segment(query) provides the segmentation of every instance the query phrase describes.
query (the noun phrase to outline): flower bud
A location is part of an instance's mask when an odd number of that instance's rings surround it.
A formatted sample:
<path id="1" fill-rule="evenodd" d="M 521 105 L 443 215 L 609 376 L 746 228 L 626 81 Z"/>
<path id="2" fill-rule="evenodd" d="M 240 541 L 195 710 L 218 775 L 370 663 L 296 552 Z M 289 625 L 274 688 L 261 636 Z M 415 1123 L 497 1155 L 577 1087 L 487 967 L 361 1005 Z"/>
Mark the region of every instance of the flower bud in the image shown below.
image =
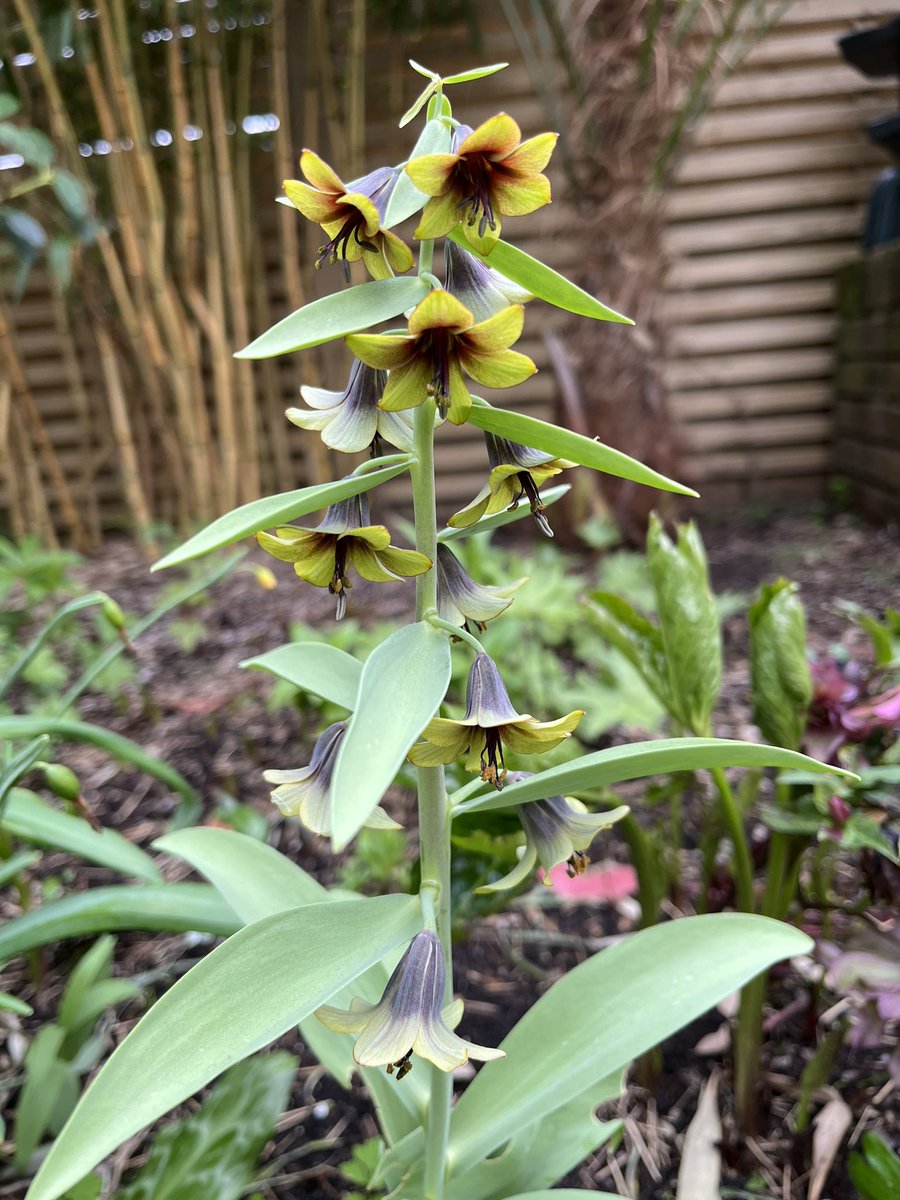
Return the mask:
<path id="1" fill-rule="evenodd" d="M 68 767 L 59 763 L 44 764 L 42 768 L 46 784 L 55 795 L 62 799 L 71 803 L 77 803 L 81 797 L 81 785 L 75 773 Z"/>

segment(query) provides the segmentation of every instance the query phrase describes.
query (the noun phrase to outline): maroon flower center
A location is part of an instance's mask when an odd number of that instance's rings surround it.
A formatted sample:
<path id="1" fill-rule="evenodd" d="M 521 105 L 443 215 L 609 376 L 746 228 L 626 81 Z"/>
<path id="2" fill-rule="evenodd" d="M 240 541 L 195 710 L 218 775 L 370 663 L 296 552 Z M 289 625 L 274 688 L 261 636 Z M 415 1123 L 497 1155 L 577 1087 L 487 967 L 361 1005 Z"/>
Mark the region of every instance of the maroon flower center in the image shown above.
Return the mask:
<path id="1" fill-rule="evenodd" d="M 544 508 L 539 491 L 529 471 L 521 471 L 516 474 L 515 478 L 519 485 L 520 490 L 509 507 L 514 510 L 524 497 L 528 500 L 531 512 L 538 526 L 545 535 L 552 538 L 553 532 L 544 514 Z"/>
<path id="2" fill-rule="evenodd" d="M 492 231 L 497 227 L 493 211 L 491 182 L 492 166 L 488 159 L 480 153 L 461 157 L 456 169 L 456 186 L 463 196 L 457 207 L 461 209 L 469 209 L 468 215 L 465 219 L 470 226 L 479 220 L 478 234 L 483 237 L 488 226 Z"/>
<path id="3" fill-rule="evenodd" d="M 427 387 L 427 393 L 435 399 L 441 418 L 446 417 L 450 393 L 450 368 L 455 356 L 455 336 L 448 328 L 434 328 L 424 334 L 422 340 L 422 352 L 431 358 L 434 373 Z"/>
<path id="4" fill-rule="evenodd" d="M 324 245 L 319 247 L 318 256 L 315 266 L 318 270 L 326 260 L 331 264 L 347 257 L 347 247 L 352 239 L 364 250 L 374 253 L 378 252 L 378 246 L 359 235 L 364 230 L 366 219 L 360 210 L 352 206 L 348 206 L 349 214 L 338 232 Z"/>
<path id="5" fill-rule="evenodd" d="M 502 790 L 507 772 L 504 761 L 500 729 L 495 727 L 484 729 L 485 739 L 485 746 L 481 754 L 481 778 L 486 782 L 492 783 L 497 790 Z"/>
<path id="6" fill-rule="evenodd" d="M 346 609 L 346 591 L 351 587 L 351 583 L 346 573 L 346 564 L 348 549 L 347 539 L 342 538 L 336 540 L 334 573 L 328 587 L 329 593 L 336 596 L 336 620 L 340 620 L 344 617 Z"/>

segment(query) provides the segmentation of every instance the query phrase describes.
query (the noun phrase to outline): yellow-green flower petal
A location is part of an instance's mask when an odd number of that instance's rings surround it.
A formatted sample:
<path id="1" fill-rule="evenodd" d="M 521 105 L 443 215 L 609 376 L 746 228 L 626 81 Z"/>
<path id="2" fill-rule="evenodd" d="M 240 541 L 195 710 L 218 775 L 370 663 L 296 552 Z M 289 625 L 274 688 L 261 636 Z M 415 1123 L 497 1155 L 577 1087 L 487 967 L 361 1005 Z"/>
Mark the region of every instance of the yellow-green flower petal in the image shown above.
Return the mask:
<path id="1" fill-rule="evenodd" d="M 399 411 L 415 407 L 423 403 L 428 395 L 428 389 L 434 374 L 433 366 L 427 358 L 419 357 L 392 370 L 378 407 L 387 411 Z"/>
<path id="2" fill-rule="evenodd" d="M 499 180 L 495 183 L 494 192 L 499 212 L 506 216 L 519 216 L 529 214 L 551 202 L 551 186 L 546 176 L 539 175 L 534 178 L 526 180 L 520 179 Z"/>
<path id="3" fill-rule="evenodd" d="M 460 222 L 459 200 L 455 192 L 448 192 L 439 196 L 431 198 L 426 205 L 413 235 L 417 239 L 421 240 L 438 238 L 450 233 Z"/>
<path id="4" fill-rule="evenodd" d="M 345 192 L 345 185 L 329 165 L 311 150 L 306 149 L 301 154 L 300 163 L 301 171 L 312 186 L 320 191 L 333 193 L 337 195 Z"/>
<path id="5" fill-rule="evenodd" d="M 482 123 L 459 145 L 457 153 L 460 158 L 476 153 L 502 159 L 514 151 L 521 141 L 521 133 L 519 127 L 513 118 L 505 113 L 500 113 Z"/>
<path id="6" fill-rule="evenodd" d="M 470 330 L 474 323 L 472 315 L 458 299 L 444 289 L 433 289 L 416 307 L 409 318 L 408 324 L 410 335 L 418 336 L 430 329 L 445 328 L 455 332 Z"/>
<path id="7" fill-rule="evenodd" d="M 345 336 L 345 342 L 353 354 L 368 366 L 382 370 L 392 370 L 402 367 L 413 356 L 415 349 L 415 340 L 405 336 L 361 334 L 354 334 Z"/>
<path id="8" fill-rule="evenodd" d="M 474 353 L 462 348 L 459 355 L 462 366 L 472 378 L 486 387 L 495 388 L 506 388 L 520 383 L 537 372 L 537 367 L 529 357 L 511 349 L 496 351 L 490 355 Z"/>
<path id="9" fill-rule="evenodd" d="M 292 204 L 302 215 L 316 224 L 321 224 L 335 220 L 337 209 L 335 198 L 331 195 L 320 192 L 306 184 L 296 180 L 285 180 L 283 186 L 285 194 Z"/>
<path id="10" fill-rule="evenodd" d="M 533 137 L 523 142 L 500 162 L 496 165 L 505 174 L 521 174 L 529 176 L 543 171 L 547 166 L 559 136 L 556 132 L 548 132 Z"/>
<path id="11" fill-rule="evenodd" d="M 408 163 L 404 169 L 412 182 L 418 190 L 431 197 L 438 196 L 445 191 L 459 159 L 458 154 L 442 153 L 423 156 Z"/>

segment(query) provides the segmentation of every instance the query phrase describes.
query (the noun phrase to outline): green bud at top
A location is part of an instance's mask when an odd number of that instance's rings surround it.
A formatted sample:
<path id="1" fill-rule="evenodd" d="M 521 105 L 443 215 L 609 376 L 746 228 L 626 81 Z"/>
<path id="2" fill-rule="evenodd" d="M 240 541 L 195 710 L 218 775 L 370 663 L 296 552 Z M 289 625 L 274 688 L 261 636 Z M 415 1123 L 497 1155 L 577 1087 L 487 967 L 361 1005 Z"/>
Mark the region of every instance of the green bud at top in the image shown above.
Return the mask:
<path id="1" fill-rule="evenodd" d="M 712 711 L 717 701 L 721 682 L 722 658 L 720 625 L 714 597 L 709 584 L 707 561 L 701 538 L 694 524 L 688 523 L 677 527 L 677 544 L 670 539 L 656 515 L 652 513 L 647 536 L 647 562 L 656 599 L 658 617 L 669 678 L 670 713 L 684 729 L 698 736 L 710 736 Z"/>
<path id="2" fill-rule="evenodd" d="M 77 803 L 81 796 L 81 785 L 75 773 L 68 767 L 60 763 L 42 764 L 43 772 L 46 784 L 54 794 L 66 801 Z"/>
<path id="3" fill-rule="evenodd" d="M 768 742 L 792 750 L 798 749 L 803 735 L 813 691 L 812 679 L 806 656 L 806 634 L 804 609 L 797 593 L 797 586 L 784 578 L 772 584 L 764 584 L 748 613 L 751 639 L 751 686 L 754 720 Z"/>
<path id="4" fill-rule="evenodd" d="M 101 610 L 104 616 L 111 626 L 118 632 L 124 631 L 126 626 L 124 614 L 118 603 L 107 595 L 102 602 L 101 606 Z"/>

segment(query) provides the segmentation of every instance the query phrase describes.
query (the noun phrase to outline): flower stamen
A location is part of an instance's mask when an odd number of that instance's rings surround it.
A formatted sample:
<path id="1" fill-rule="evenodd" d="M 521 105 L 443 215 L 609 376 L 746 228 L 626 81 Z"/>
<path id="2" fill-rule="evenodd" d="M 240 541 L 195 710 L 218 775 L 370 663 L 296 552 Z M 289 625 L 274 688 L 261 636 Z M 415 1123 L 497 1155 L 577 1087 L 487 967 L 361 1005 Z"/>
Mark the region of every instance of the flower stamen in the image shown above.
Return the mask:
<path id="1" fill-rule="evenodd" d="M 498 790 L 502 790 L 507 772 L 504 761 L 500 727 L 490 727 L 485 730 L 485 745 L 481 755 L 481 777 L 483 781 L 490 783 Z"/>

